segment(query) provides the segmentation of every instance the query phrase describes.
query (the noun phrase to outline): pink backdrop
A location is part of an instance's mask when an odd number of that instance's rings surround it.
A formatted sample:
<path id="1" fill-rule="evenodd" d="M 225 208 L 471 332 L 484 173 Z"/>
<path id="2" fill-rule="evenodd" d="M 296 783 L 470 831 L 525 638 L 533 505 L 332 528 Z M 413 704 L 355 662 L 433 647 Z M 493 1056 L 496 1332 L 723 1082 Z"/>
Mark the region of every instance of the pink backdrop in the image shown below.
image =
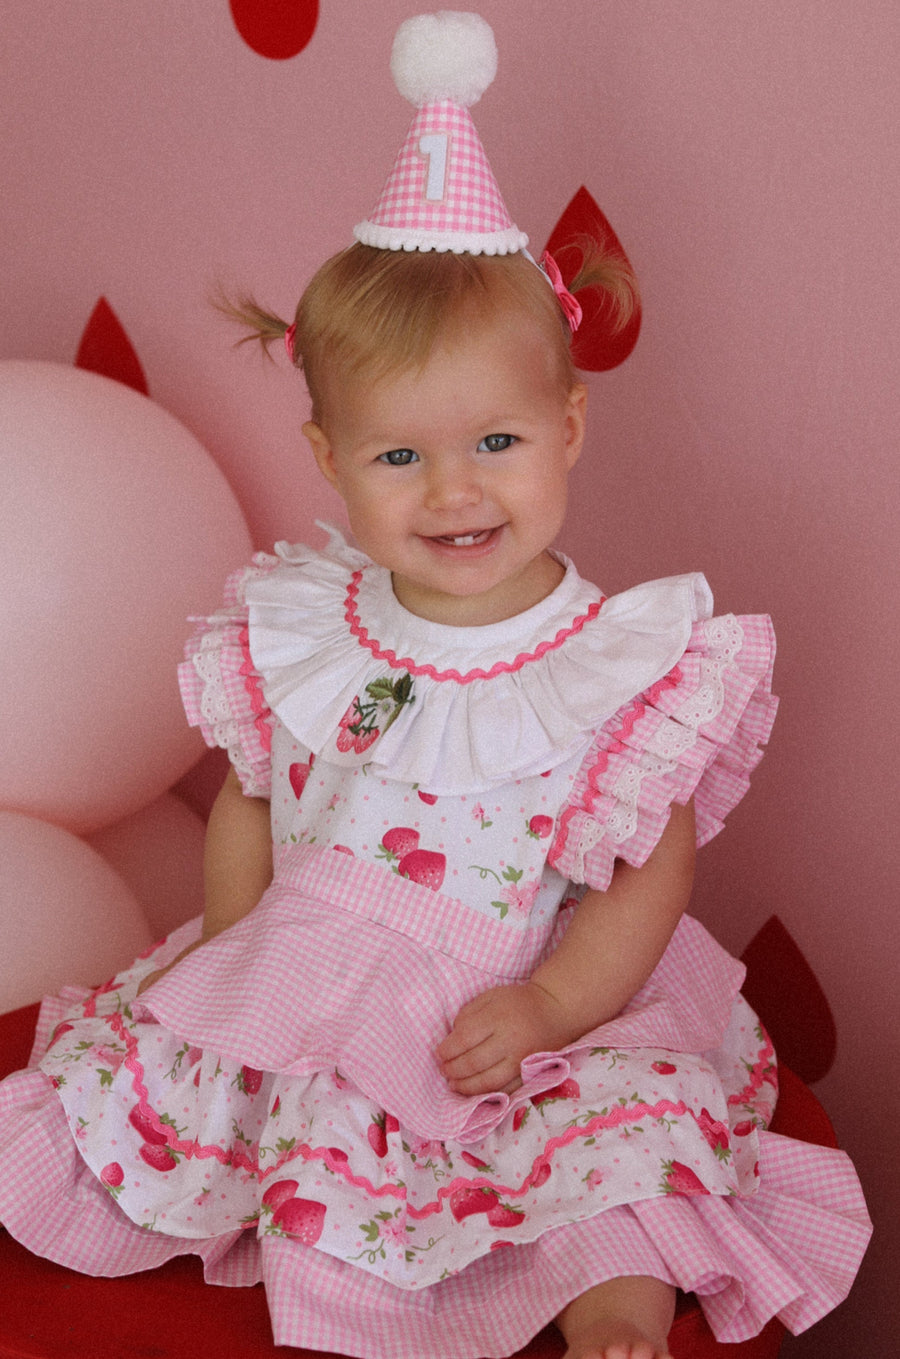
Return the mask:
<path id="1" fill-rule="evenodd" d="M 616 0 L 481 0 L 501 51 L 500 74 L 475 117 L 513 216 L 540 248 L 574 190 L 584 182 L 611 220 L 641 277 L 646 308 L 640 344 L 623 368 L 591 379 L 593 452 L 579 465 L 564 545 L 609 591 L 660 574 L 702 567 L 724 609 L 769 609 L 781 643 L 776 679 L 784 705 L 752 799 L 702 859 L 696 910 L 737 953 L 771 912 L 778 912 L 816 971 L 837 1016 L 838 1062 L 817 1089 L 861 1171 L 876 1221 L 876 1239 L 852 1299 L 810 1335 L 785 1345 L 785 1356 L 854 1354 L 862 1330 L 868 1355 L 894 1355 L 900 1200 L 886 1133 L 900 1118 L 894 1079 L 900 1021 L 897 867 L 897 375 L 900 370 L 900 252 L 896 247 L 900 16 L 895 0 L 813 3 Z M 313 267 L 341 244 L 373 203 L 409 118 L 386 72 L 390 39 L 410 0 L 368 6 L 325 0 L 312 42 L 291 61 L 265 60 L 238 36 L 226 0 L 123 6 L 119 0 L 8 6 L 3 22 L 0 229 L 5 259 L 0 356 L 72 361 L 97 298 L 106 295 L 134 343 L 154 398 L 204 442 L 230 480 L 258 544 L 311 533 L 315 516 L 341 517 L 298 435 L 306 411 L 299 379 L 243 350 L 205 300 L 215 284 L 245 285 L 286 313 Z"/>

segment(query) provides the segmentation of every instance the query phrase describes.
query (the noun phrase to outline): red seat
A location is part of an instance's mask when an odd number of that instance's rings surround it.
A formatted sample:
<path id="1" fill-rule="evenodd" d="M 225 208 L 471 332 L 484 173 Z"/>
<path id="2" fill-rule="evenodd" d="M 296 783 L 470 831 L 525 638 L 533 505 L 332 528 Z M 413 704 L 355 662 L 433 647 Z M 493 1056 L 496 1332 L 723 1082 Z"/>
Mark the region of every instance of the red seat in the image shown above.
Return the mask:
<path id="1" fill-rule="evenodd" d="M 236 1289 L 206 1286 L 197 1257 L 181 1257 L 153 1271 L 114 1280 L 83 1276 L 32 1255 L 0 1229 L 0 1276 L 4 1283 L 4 1304 L 0 1312 L 0 1359 L 200 1359 L 277 1359 L 289 1353 L 299 1359 L 328 1359 L 318 1352 L 287 1350 L 273 1346 L 263 1288 Z M 718 1344 L 711 1333 L 695 1298 L 681 1296 L 669 1341 L 675 1359 L 775 1359 L 781 1344 L 784 1328 L 774 1319 L 757 1338 L 740 1344 Z M 776 1131 L 826 1145 L 836 1146 L 832 1125 L 812 1092 L 788 1069 L 781 1066 L 781 1094 L 773 1126 Z M 36 1005 L 0 1016 L 0 1077 L 27 1064 L 37 1011 Z M 520 1352 L 531 1359 L 559 1359 L 564 1347 L 559 1333 L 551 1325 Z"/>

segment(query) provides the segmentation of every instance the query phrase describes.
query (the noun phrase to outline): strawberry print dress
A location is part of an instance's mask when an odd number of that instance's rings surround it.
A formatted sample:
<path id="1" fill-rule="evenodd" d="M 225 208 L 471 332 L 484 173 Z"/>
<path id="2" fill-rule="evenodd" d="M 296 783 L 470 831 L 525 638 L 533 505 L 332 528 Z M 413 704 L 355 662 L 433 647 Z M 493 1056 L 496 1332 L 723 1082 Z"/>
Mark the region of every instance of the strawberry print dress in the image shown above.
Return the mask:
<path id="1" fill-rule="evenodd" d="M 325 551 L 282 545 L 230 579 L 223 610 L 197 624 L 180 677 L 188 717 L 229 754 L 247 794 L 271 799 L 274 882 L 252 914 L 188 957 L 138 998 L 138 983 L 200 935 L 194 920 L 94 993 L 73 989 L 44 1003 L 32 1067 L 0 1085 L 0 1221 L 31 1250 L 87 1273 L 109 1276 L 147 1268 L 186 1251 L 200 1254 L 210 1283 L 266 1286 L 276 1342 L 380 1359 L 471 1359 L 512 1354 L 579 1293 L 610 1276 L 650 1274 L 697 1293 L 717 1336 L 735 1342 L 756 1334 L 773 1314 L 802 1331 L 846 1295 L 870 1233 L 861 1191 L 847 1156 L 767 1132 L 778 1089 L 773 1046 L 739 992 L 744 970 L 686 915 L 651 978 L 620 1015 L 560 1051 L 529 1055 L 518 1091 L 465 1098 L 447 1089 L 433 1055 L 463 1003 L 492 986 L 525 980 L 563 936 L 584 887 L 606 888 L 617 857 L 640 866 L 662 834 L 672 802 L 695 801 L 699 844 L 712 837 L 744 792 L 774 718 L 771 627 L 766 617 L 713 617 L 709 589 L 699 574 L 660 580 L 607 599 L 563 558 L 565 577 L 549 598 L 512 620 L 480 628 L 448 628 L 409 615 L 394 598 L 389 575 L 334 535 Z"/>

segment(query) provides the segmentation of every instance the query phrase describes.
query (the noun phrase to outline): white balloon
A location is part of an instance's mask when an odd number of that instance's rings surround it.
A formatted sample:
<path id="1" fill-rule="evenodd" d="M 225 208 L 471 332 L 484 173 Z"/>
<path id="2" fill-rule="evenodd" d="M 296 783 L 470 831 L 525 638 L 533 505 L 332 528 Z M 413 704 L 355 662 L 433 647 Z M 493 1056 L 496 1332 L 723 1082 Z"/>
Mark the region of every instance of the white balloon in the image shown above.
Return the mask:
<path id="1" fill-rule="evenodd" d="M 178 693 L 176 673 L 191 615 L 212 611 L 219 603 L 224 577 L 248 558 L 252 545 L 243 515 L 225 479 L 207 451 L 173 416 L 129 387 L 93 373 L 44 361 L 0 361 L 0 712 L 0 804 L 87 833 L 151 803 L 183 775 L 202 754 L 202 738 L 186 724 Z"/>
<path id="2" fill-rule="evenodd" d="M 153 935 L 136 899 L 116 871 L 92 848 L 62 828 L 13 812 L 0 812 L 0 917 L 3 941 L 0 968 L 0 1012 L 18 1008 L 56 991 L 65 984 L 101 985 L 153 943 Z"/>
<path id="3" fill-rule="evenodd" d="M 161 939 L 177 927 L 203 911 L 203 857 L 206 827 L 202 819 L 173 794 L 164 794 L 161 798 L 128 817 L 91 835 L 88 841 L 116 870 L 139 902 L 155 938 Z"/>

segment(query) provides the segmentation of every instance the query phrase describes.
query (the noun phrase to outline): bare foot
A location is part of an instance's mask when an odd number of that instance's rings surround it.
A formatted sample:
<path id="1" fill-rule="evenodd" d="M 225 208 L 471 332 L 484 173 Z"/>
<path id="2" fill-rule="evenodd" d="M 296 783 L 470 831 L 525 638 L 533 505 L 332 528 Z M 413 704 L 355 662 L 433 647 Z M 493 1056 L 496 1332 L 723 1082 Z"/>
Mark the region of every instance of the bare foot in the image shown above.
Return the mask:
<path id="1" fill-rule="evenodd" d="M 674 1313 L 674 1289 L 666 1283 L 651 1277 L 637 1276 L 611 1280 L 589 1290 L 571 1303 L 556 1320 L 568 1344 L 564 1359 L 673 1359 L 666 1343 Z"/>

